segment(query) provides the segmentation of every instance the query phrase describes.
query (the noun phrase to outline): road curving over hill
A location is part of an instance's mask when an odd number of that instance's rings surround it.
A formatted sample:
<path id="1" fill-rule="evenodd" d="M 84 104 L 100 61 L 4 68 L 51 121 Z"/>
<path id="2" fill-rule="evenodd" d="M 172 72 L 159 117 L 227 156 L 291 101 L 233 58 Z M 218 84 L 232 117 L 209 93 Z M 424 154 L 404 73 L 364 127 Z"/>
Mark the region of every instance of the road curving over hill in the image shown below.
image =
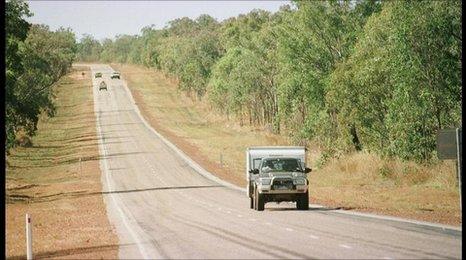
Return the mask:
<path id="1" fill-rule="evenodd" d="M 199 168 L 195 169 L 189 159 L 185 158 L 148 126 L 139 113 L 124 80 L 110 79 L 110 74 L 113 70 L 109 65 L 90 65 L 93 73 L 102 72 L 103 78 L 93 79 L 94 107 L 97 120 L 97 129 L 101 158 L 102 179 L 108 214 L 111 222 L 116 228 L 120 241 L 119 258 L 217 258 L 346 258 L 394 259 L 399 258 L 461 258 L 461 230 L 451 229 L 340 213 L 326 208 L 311 207 L 309 211 L 297 211 L 293 203 L 267 204 L 264 212 L 249 210 L 249 200 L 244 192 L 225 183 L 213 180 Z M 108 84 L 108 90 L 99 91 L 98 86 L 102 79 Z"/>

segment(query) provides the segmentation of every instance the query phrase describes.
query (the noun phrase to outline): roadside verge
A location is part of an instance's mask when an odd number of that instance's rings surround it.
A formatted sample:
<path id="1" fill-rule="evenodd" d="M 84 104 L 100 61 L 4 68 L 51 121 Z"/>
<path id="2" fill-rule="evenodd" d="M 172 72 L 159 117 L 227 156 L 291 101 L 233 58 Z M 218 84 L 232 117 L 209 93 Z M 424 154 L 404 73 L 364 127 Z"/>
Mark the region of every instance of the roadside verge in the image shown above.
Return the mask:
<path id="1" fill-rule="evenodd" d="M 6 257 L 10 259 L 24 259 L 26 253 L 25 248 L 24 217 L 27 212 L 31 215 L 33 226 L 33 249 L 35 258 L 66 258 L 79 259 L 118 258 L 119 240 L 109 222 L 102 194 L 101 175 L 99 168 L 99 156 L 93 108 L 93 99 L 89 69 L 85 67 L 73 67 L 70 73 L 64 76 L 54 87 L 56 115 L 50 118 L 42 116 L 39 122 L 37 135 L 32 138 L 32 147 L 20 147 L 13 149 L 7 158 L 8 162 L 6 169 Z"/>
<path id="2" fill-rule="evenodd" d="M 216 118 L 214 114 L 203 102 L 194 102 L 176 90 L 176 85 L 170 82 L 159 72 L 137 66 L 112 64 L 112 66 L 123 73 L 123 79 L 128 81 L 131 91 L 142 114 L 153 127 L 185 153 L 209 172 L 215 173 L 217 177 L 241 187 L 245 187 L 244 172 L 244 152 L 248 146 L 261 145 L 287 145 L 286 140 L 249 127 L 239 127 L 225 119 Z M 416 188 L 394 186 L 393 190 L 384 183 L 380 188 L 376 185 L 366 186 L 362 190 L 357 182 L 359 189 L 352 189 L 351 185 L 327 184 L 328 180 L 334 180 L 336 175 L 327 173 L 323 175 L 321 169 L 312 173 L 310 179 L 314 182 L 310 197 L 313 203 L 324 204 L 339 209 L 347 209 L 339 205 L 350 205 L 342 201 L 331 204 L 319 197 L 319 192 L 334 194 L 326 199 L 340 198 L 342 194 L 347 195 L 351 192 L 355 193 L 349 199 L 355 198 L 356 207 L 349 207 L 357 211 L 374 212 L 380 214 L 397 216 L 386 218 L 396 221 L 406 220 L 407 222 L 429 224 L 432 220 L 440 222 L 437 226 L 454 228 L 443 221 L 456 218 L 453 213 L 436 210 L 432 213 L 419 212 L 415 207 L 425 207 L 420 199 L 416 201 L 417 196 L 421 194 Z M 398 195 L 397 200 L 392 200 L 390 204 L 384 204 L 386 198 L 400 191 L 405 192 Z M 338 210 L 342 212 L 368 216 L 385 217 L 376 215 L 344 210 Z M 217 167 L 206 166 L 202 160 L 196 160 L 201 155 Z M 195 153 L 179 144 L 187 143 L 196 148 Z M 435 194 L 450 194 L 439 190 L 434 190 Z M 426 186 L 420 186 L 423 192 L 431 189 Z M 451 207 L 450 203 L 453 199 L 447 203 L 445 208 Z M 227 176 L 218 173 L 226 170 Z M 376 196 L 370 194 L 372 190 L 377 192 Z M 366 176 L 362 181 L 371 182 Z M 407 220 L 406 218 L 417 219 L 421 221 Z M 403 193 L 411 197 L 403 197 Z M 372 202 L 378 202 L 377 206 Z"/>

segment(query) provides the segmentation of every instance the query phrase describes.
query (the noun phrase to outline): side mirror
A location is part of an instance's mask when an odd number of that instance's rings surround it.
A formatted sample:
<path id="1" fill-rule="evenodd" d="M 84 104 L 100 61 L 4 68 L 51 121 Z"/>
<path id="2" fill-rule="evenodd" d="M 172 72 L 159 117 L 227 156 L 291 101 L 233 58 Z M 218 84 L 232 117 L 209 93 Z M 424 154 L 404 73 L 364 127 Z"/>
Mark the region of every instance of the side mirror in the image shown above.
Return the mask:
<path id="1" fill-rule="evenodd" d="M 306 173 L 308 173 L 312 171 L 312 170 L 313 169 L 309 168 L 306 167 L 304 171 Z"/>
<path id="2" fill-rule="evenodd" d="M 257 174 L 259 173 L 259 169 L 253 169 L 248 171 L 250 172 L 248 173 Z"/>

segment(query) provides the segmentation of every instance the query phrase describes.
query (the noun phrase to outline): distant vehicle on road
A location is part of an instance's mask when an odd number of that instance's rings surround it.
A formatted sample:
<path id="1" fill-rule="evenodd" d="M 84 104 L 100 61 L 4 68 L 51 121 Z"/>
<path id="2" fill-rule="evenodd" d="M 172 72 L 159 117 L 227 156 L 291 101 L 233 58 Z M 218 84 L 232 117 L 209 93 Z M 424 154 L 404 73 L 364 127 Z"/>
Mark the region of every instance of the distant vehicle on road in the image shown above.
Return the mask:
<path id="1" fill-rule="evenodd" d="M 120 79 L 120 73 L 115 71 L 111 74 L 111 78 L 110 76 L 111 79 L 117 78 Z"/>
<path id="2" fill-rule="evenodd" d="M 312 169 L 305 167 L 305 157 L 306 147 L 300 147 L 278 146 L 275 147 L 272 146 L 268 147 L 251 147 L 247 149 L 246 156 L 246 173 L 248 182 L 247 187 L 247 192 L 250 199 L 250 208 L 260 211 L 264 210 L 266 202 L 279 202 L 289 201 L 296 202 L 297 209 L 304 210 L 309 210 L 309 196 L 307 175 Z"/>
<path id="3" fill-rule="evenodd" d="M 107 92 L 108 88 L 107 90 L 107 85 L 103 80 L 99 85 L 99 91 L 105 89 Z"/>
<path id="4" fill-rule="evenodd" d="M 101 78 L 102 77 L 102 73 L 101 72 L 97 72 L 96 74 L 95 72 L 95 78 Z"/>

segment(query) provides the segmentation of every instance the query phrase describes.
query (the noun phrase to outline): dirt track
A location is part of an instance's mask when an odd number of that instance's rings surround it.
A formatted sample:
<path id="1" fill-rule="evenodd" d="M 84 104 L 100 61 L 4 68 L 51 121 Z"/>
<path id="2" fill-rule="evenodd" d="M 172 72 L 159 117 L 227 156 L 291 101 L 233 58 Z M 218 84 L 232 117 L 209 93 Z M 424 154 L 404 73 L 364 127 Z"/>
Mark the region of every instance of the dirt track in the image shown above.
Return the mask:
<path id="1" fill-rule="evenodd" d="M 94 80 L 95 109 L 101 136 L 100 152 L 104 158 L 101 162 L 106 203 L 111 222 L 115 224 L 120 240 L 120 258 L 359 258 L 461 258 L 461 231 L 445 230 L 414 224 L 347 215 L 323 208 L 312 208 L 306 212 L 294 210 L 294 204 L 267 205 L 264 212 L 251 211 L 248 207 L 248 198 L 244 193 L 225 187 L 202 176 L 192 168 L 145 125 L 136 111 L 123 80 L 107 78 L 112 70 L 108 65 L 93 65 L 91 70 L 103 72 L 109 91 L 99 91 L 96 87 L 101 80 Z"/>

